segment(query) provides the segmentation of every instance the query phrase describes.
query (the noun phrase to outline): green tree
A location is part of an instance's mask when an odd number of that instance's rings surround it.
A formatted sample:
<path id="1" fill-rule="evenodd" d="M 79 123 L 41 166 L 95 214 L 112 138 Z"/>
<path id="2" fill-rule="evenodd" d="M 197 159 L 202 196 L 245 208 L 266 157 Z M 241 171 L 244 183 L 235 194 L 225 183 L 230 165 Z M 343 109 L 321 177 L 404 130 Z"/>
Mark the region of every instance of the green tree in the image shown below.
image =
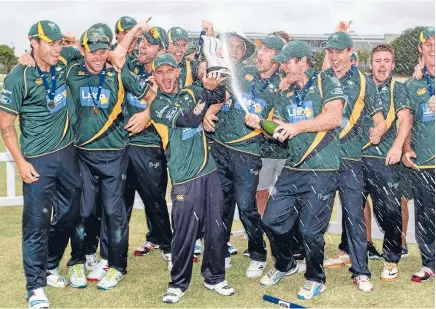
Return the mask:
<path id="1" fill-rule="evenodd" d="M 401 35 L 394 40 L 391 44 L 394 50 L 395 56 L 395 68 L 393 73 L 398 75 L 409 76 L 413 74 L 414 68 L 418 64 L 419 51 L 418 53 L 419 36 L 422 31 L 425 27 L 419 25 L 418 27 L 406 29 Z"/>
<path id="2" fill-rule="evenodd" d="M 313 53 L 313 59 L 312 57 L 314 67 L 317 71 L 321 71 L 322 69 L 322 65 L 324 60 L 325 54 L 325 50 L 318 50 Z"/>
<path id="3" fill-rule="evenodd" d="M 17 63 L 17 57 L 15 57 L 14 53 L 14 49 L 6 45 L 0 45 L 0 67 L 2 68 L 3 72 L 4 73 L 8 73 Z"/>

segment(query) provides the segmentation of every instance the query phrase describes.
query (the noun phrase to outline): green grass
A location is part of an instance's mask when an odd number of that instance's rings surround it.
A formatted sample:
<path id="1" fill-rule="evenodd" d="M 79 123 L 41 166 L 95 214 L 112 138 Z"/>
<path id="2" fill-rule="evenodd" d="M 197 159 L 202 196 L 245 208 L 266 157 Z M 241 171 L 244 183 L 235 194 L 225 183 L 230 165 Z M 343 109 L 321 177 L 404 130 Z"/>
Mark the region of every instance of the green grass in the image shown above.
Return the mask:
<path id="1" fill-rule="evenodd" d="M 383 261 L 370 261 L 370 268 L 372 272 L 375 289 L 372 293 L 361 293 L 352 283 L 349 271 L 345 268 L 327 270 L 327 290 L 317 299 L 303 302 L 296 299 L 296 294 L 305 281 L 301 272 L 284 279 L 277 286 L 265 288 L 259 285 L 259 280 L 245 278 L 245 272 L 250 260 L 242 255 L 247 246 L 247 241 L 242 237 L 233 237 L 232 242 L 239 248 L 239 254 L 234 257 L 232 268 L 228 270 L 226 278 L 235 289 L 236 293 L 233 297 L 223 297 L 205 289 L 202 285 L 202 278 L 200 274 L 200 262 L 194 265 L 192 282 L 185 296 L 179 304 L 171 306 L 162 304 L 161 299 L 166 289 L 169 276 L 165 263 L 157 251 L 146 257 L 136 257 L 129 253 L 128 262 L 128 273 L 124 281 L 115 290 L 103 292 L 96 289 L 96 284 L 89 284 L 86 289 L 80 290 L 69 287 L 62 289 L 46 288 L 53 307 L 77 308 L 82 307 L 93 308 L 98 307 L 102 308 L 173 307 L 182 308 L 209 307 L 279 308 L 272 304 L 262 301 L 262 296 L 266 294 L 311 307 L 354 307 L 365 308 L 370 307 L 381 308 L 434 307 L 434 283 L 416 284 L 410 281 L 411 275 L 421 267 L 419 254 L 416 245 L 409 245 L 410 256 L 400 262 L 400 274 L 397 281 L 389 283 L 381 282 L 378 278 L 383 266 Z M 0 207 L 0 218 L 2 218 L 0 228 L 0 274 L 0 295 L 2 295 L 2 308 L 25 307 L 25 284 L 21 256 L 21 207 Z M 134 210 L 130 227 L 130 252 L 143 241 L 145 230 L 145 218 L 142 210 Z M 339 240 L 339 236 L 326 234 L 326 256 L 334 254 Z M 69 246 L 60 267 L 63 274 L 67 273 L 66 263 L 70 252 Z M 273 259 L 269 255 L 267 269 L 273 266 Z M 235 222 L 234 230 L 241 228 L 240 222 Z M 381 247 L 381 241 L 375 241 L 377 248 Z"/>

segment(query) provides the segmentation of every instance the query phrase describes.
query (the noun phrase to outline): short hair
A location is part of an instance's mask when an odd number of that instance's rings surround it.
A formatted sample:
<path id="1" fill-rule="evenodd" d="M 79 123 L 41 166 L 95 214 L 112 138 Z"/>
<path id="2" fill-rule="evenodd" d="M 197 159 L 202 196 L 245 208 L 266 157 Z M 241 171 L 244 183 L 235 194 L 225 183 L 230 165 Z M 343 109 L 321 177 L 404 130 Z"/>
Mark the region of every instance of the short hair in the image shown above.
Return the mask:
<path id="1" fill-rule="evenodd" d="M 393 47 L 389 44 L 380 44 L 373 49 L 371 53 L 371 64 L 373 60 L 373 55 L 377 52 L 379 52 L 386 51 L 391 53 L 393 61 L 394 59 L 394 51 Z"/>
<path id="2" fill-rule="evenodd" d="M 287 32 L 281 31 L 276 31 L 268 34 L 269 35 L 276 35 L 280 37 L 284 42 L 285 43 L 286 43 L 290 42 L 291 38 L 290 38 L 289 34 L 285 33 Z"/>

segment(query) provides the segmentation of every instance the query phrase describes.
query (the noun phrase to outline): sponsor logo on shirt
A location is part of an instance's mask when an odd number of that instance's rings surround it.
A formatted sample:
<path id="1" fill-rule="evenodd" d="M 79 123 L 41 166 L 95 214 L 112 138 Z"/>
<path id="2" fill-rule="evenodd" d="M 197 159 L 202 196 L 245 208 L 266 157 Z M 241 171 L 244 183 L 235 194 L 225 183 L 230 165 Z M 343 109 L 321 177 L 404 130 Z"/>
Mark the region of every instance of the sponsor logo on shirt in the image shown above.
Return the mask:
<path id="1" fill-rule="evenodd" d="M 421 88 L 417 90 L 416 93 L 416 94 L 420 96 L 424 95 L 427 91 L 427 89 L 425 88 Z"/>
<path id="2" fill-rule="evenodd" d="M 35 82 L 38 86 L 43 84 L 43 82 L 42 78 L 37 78 L 35 81 Z"/>
<path id="3" fill-rule="evenodd" d="M 163 114 L 163 113 L 171 106 L 167 105 L 158 112 L 156 112 L 156 115 L 160 118 L 162 118 Z"/>
<path id="4" fill-rule="evenodd" d="M 179 195 L 176 195 L 176 200 L 179 201 L 184 201 L 185 195 L 181 194 L 177 194 Z"/>
<path id="5" fill-rule="evenodd" d="M 334 88 L 331 92 L 332 95 L 343 95 L 343 90 L 339 88 Z"/>
<path id="6" fill-rule="evenodd" d="M 249 74 L 248 73 L 245 77 L 245 80 L 249 81 L 253 81 L 254 77 L 253 75 Z"/>
<path id="7" fill-rule="evenodd" d="M 127 93 L 127 100 L 130 105 L 143 109 L 146 109 L 148 105 L 147 106 L 147 102 L 143 99 L 139 99 L 135 96 L 130 93 Z"/>
<path id="8" fill-rule="evenodd" d="M 196 128 L 184 128 L 182 131 L 182 139 L 183 141 L 194 137 L 197 133 L 199 133 L 203 131 L 203 128 L 201 124 Z"/>
<path id="9" fill-rule="evenodd" d="M 8 90 L 4 89 L 2 90 L 0 97 L 0 103 L 3 104 L 7 105 L 11 104 L 11 98 L 12 92 Z"/>
<path id="10" fill-rule="evenodd" d="M 167 114 L 165 118 L 166 118 L 166 120 L 170 122 L 171 121 L 172 121 L 174 116 L 178 110 L 178 108 L 177 107 L 173 107 Z"/>
<path id="11" fill-rule="evenodd" d="M 54 113 L 58 111 L 65 106 L 66 106 L 67 101 L 66 96 L 67 98 L 66 84 L 62 84 L 59 88 L 56 89 L 55 95 L 53 100 L 55 104 L 53 108 L 53 106 L 51 106 L 50 101 L 51 101 L 47 95 L 46 98 L 47 107 L 50 113 Z"/>
<path id="12" fill-rule="evenodd" d="M 99 100 L 99 102 L 97 98 L 98 88 L 96 87 L 80 87 L 80 98 L 81 106 L 94 106 L 97 102 L 97 106 L 101 108 L 108 108 L 110 96 L 110 91 L 107 89 L 102 89 L 101 92 Z"/>

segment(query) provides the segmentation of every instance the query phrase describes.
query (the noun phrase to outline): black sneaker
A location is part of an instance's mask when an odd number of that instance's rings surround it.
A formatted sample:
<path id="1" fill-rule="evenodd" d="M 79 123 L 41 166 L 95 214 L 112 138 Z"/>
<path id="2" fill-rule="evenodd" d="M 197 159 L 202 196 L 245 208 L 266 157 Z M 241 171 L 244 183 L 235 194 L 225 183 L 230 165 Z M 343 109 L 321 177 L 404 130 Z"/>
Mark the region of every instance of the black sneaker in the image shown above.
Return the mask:
<path id="1" fill-rule="evenodd" d="M 381 255 L 374 246 L 372 242 L 368 242 L 367 247 L 367 254 L 369 259 L 382 259 L 382 257 Z"/>
<path id="2" fill-rule="evenodd" d="M 407 244 L 406 246 L 402 246 L 402 251 L 401 256 L 402 258 L 407 257 L 408 257 L 408 249 Z"/>

